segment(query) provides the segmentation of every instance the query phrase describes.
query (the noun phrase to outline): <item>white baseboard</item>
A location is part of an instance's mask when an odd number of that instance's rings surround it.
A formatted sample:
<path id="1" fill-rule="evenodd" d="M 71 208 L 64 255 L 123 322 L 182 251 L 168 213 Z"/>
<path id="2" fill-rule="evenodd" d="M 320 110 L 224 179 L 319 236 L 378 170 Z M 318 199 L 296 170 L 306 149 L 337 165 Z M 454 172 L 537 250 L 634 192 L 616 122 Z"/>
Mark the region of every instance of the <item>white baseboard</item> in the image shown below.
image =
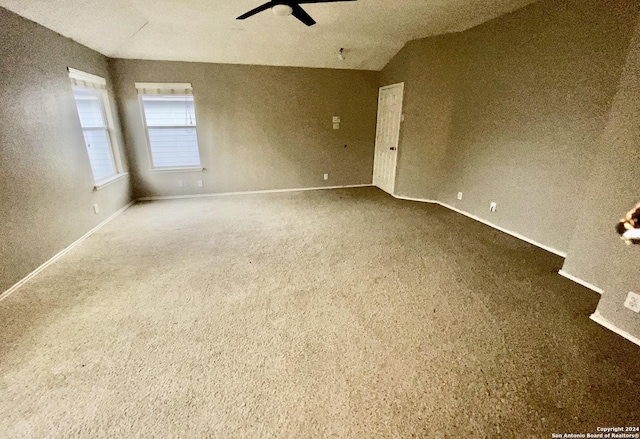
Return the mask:
<path id="1" fill-rule="evenodd" d="M 577 277 L 570 274 L 563 270 L 559 270 L 558 274 L 570 280 L 583 286 L 596 292 L 601 295 L 604 293 L 604 290 L 596 286 Z"/>
<path id="2" fill-rule="evenodd" d="M 289 192 L 348 188 L 371 187 L 371 184 L 363 184 L 361 185 L 354 185 L 323 187 L 301 188 L 271 190 L 244 192 L 237 192 L 210 194 L 160 197 L 143 197 L 132 201 L 128 204 L 114 213 L 91 230 L 45 262 L 22 279 L 5 291 L 0 294 L 0 301 L 5 299 L 47 267 L 62 257 L 86 239 L 138 201 L 146 201 L 189 198 L 194 198 L 231 195 L 268 193 Z"/>
<path id="3" fill-rule="evenodd" d="M 370 184 L 362 184 L 360 185 L 328 186 L 324 187 L 293 188 L 287 189 L 261 190 L 255 191 L 233 192 L 213 193 L 189 195 L 169 196 L 161 196 L 141 197 L 136 201 L 154 201 L 165 200 L 182 199 L 201 198 L 223 196 L 239 195 L 260 194 L 294 192 L 309 191 L 321 190 L 338 189 L 350 188 L 371 187 L 374 185 Z"/>
<path id="4" fill-rule="evenodd" d="M 566 258 L 567 254 L 558 250 L 530 239 L 518 233 L 507 230 L 467 212 L 463 211 L 445 203 L 435 200 L 417 198 L 393 195 L 396 199 L 414 201 L 437 204 L 466 216 L 475 220 L 483 223 L 503 232 L 543 249 L 562 257 Z M 600 288 L 577 277 L 570 274 L 561 269 L 558 273 L 562 276 L 577 283 L 602 295 L 604 291 Z"/>
<path id="5" fill-rule="evenodd" d="M 402 200 L 412 201 L 417 202 L 421 202 L 433 204 L 441 204 L 441 203 L 435 200 L 418 198 L 408 197 L 404 196 L 392 195 L 396 198 Z"/>
<path id="6" fill-rule="evenodd" d="M 403 200 L 414 201 L 437 204 L 473 219 L 498 230 L 524 241 L 550 252 L 562 257 L 566 258 L 567 254 L 549 246 L 540 243 L 524 236 L 516 232 L 511 231 L 496 225 L 475 215 L 469 213 L 442 202 L 435 200 L 417 198 L 393 195 L 395 198 Z"/>
<path id="7" fill-rule="evenodd" d="M 0 295 L 0 301 L 5 299 L 47 267 L 62 257 L 97 231 L 116 217 L 122 213 L 137 201 L 134 200 L 114 213 L 85 234 L 34 270 Z"/>
<path id="8" fill-rule="evenodd" d="M 512 236 L 536 246 L 550 252 L 562 257 L 562 258 L 566 258 L 567 254 L 554 248 L 538 242 L 523 235 L 519 233 L 511 231 L 499 226 L 492 223 L 477 216 L 461 210 L 452 206 L 442 202 L 437 202 L 442 206 L 457 212 L 468 217 L 487 225 Z"/>
<path id="9" fill-rule="evenodd" d="M 640 338 L 636 337 L 629 333 L 619 328 L 605 318 L 596 310 L 590 317 L 590 319 L 610 330 L 623 337 L 635 344 L 640 346 Z"/>
<path id="10" fill-rule="evenodd" d="M 438 204 L 444 207 L 466 216 L 517 238 L 536 246 L 562 257 L 566 258 L 566 253 L 535 241 L 515 232 L 510 231 L 480 218 L 474 215 L 456 208 L 445 203 L 435 200 L 417 198 L 393 195 L 395 198 L 403 200 L 422 202 L 434 204 Z M 570 274 L 561 269 L 558 273 L 562 276 L 598 293 L 598 294 L 602 295 L 604 291 L 600 288 L 577 277 Z"/>

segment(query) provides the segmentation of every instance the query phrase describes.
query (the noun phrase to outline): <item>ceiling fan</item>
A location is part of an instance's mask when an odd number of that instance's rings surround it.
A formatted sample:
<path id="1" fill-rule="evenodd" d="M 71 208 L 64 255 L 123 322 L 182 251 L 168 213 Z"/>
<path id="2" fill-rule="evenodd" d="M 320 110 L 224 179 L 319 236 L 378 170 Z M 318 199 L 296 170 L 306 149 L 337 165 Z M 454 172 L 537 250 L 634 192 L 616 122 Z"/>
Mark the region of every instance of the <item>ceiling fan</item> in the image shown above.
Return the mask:
<path id="1" fill-rule="evenodd" d="M 348 1 L 358 1 L 356 0 L 298 0 L 294 1 L 278 0 L 272 0 L 238 17 L 237 20 L 243 20 L 268 9 L 272 9 L 273 13 L 278 16 L 287 16 L 292 15 L 299 20 L 308 26 L 316 25 L 316 21 L 300 6 L 301 4 L 324 3 Z"/>

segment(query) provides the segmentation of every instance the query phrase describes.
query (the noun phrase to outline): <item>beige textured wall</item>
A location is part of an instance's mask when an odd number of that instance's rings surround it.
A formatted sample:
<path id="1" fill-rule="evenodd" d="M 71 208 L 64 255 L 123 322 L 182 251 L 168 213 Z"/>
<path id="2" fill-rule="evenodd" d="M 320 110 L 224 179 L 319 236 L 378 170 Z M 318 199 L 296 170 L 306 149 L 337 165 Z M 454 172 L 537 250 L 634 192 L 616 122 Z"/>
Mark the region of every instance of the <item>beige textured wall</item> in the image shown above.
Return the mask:
<path id="1" fill-rule="evenodd" d="M 93 188 L 93 179 L 68 76 L 67 66 L 105 77 L 107 75 L 107 58 L 47 29 L 0 8 L 1 41 L 0 46 L 0 293 L 5 290 L 130 201 L 129 179 L 121 180 L 97 192 Z M 93 214 L 93 203 L 99 203 L 100 215 Z"/>
<path id="2" fill-rule="evenodd" d="M 434 200 L 438 195 L 443 176 L 443 165 L 445 159 L 450 135 L 455 79 L 455 36 L 447 35 L 438 37 L 411 41 L 394 57 L 381 73 L 381 85 L 388 85 L 405 81 L 403 108 L 405 119 L 401 126 L 398 148 L 398 159 L 396 179 L 396 195 Z"/>
<path id="3" fill-rule="evenodd" d="M 588 170 L 595 166 L 594 157 L 616 89 L 637 14 L 637 3 L 626 0 L 570 0 L 566 1 L 544 1 L 461 34 L 461 72 L 456 88 L 455 110 L 446 178 L 440 196 L 441 200 L 566 253 L 588 179 Z M 498 212 L 489 214 L 490 201 L 498 202 Z M 457 191 L 464 191 L 463 201 L 456 202 Z"/>
<path id="4" fill-rule="evenodd" d="M 598 307 L 600 314 L 616 326 L 640 338 L 640 315 L 625 308 L 623 304 L 629 291 L 640 293 L 640 246 L 626 246 L 614 231 L 616 222 L 640 200 L 640 26 L 639 22 L 616 97 L 613 104 L 597 158 L 597 166 L 590 179 L 588 195 L 581 210 L 568 255 L 564 265 L 564 270 L 604 289 L 604 293 Z"/>
<path id="5" fill-rule="evenodd" d="M 234 65 L 126 60 L 118 59 L 111 62 L 127 143 L 131 147 L 134 188 L 137 196 L 162 196 L 342 185 L 370 184 L 372 179 L 378 80 L 378 72 Z M 193 86 L 201 157 L 205 171 L 184 173 L 151 173 L 140 107 L 134 86 L 134 82 L 191 82 Z M 341 117 L 340 131 L 331 129 L 333 115 Z M 196 187 L 199 179 L 203 179 L 203 188 Z M 323 173 L 329 173 L 329 180 L 323 181 Z M 178 187 L 178 180 L 184 180 L 184 187 Z"/>
<path id="6" fill-rule="evenodd" d="M 640 338 L 640 317 L 622 306 L 629 290 L 637 292 L 640 281 L 639 248 L 622 244 L 613 230 L 616 221 L 640 199 L 637 182 L 640 170 L 640 30 L 635 30 L 640 2 L 623 0 L 543 1 L 465 32 L 411 42 L 382 70 L 381 85 L 405 81 L 405 122 L 401 131 L 397 184 L 398 195 L 437 199 L 568 254 L 563 270 L 606 290 L 597 310 L 611 323 Z M 488 212 L 489 201 L 497 201 L 499 210 L 494 214 Z M 458 191 L 465 193 L 462 202 L 455 199 Z"/>
<path id="7" fill-rule="evenodd" d="M 397 57 L 404 67 L 399 74 L 395 58 L 382 73 L 383 82 L 405 80 L 408 122 L 403 127 L 399 176 L 401 195 L 437 199 L 561 251 L 567 250 L 591 168 L 616 89 L 637 14 L 637 1 L 567 0 L 540 2 L 462 33 L 447 36 L 446 40 L 407 45 Z M 489 214 L 490 201 L 498 202 L 498 212 Z M 462 202 L 456 199 L 458 190 L 464 193 Z M 433 187 L 440 189 L 434 196 Z"/>

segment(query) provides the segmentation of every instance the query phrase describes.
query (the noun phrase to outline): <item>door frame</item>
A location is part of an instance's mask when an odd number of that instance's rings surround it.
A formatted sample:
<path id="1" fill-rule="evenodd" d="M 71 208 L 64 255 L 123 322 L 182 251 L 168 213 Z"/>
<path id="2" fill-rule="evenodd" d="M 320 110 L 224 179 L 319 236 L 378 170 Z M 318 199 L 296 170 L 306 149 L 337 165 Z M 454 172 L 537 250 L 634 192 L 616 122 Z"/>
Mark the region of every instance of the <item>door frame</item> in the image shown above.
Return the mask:
<path id="1" fill-rule="evenodd" d="M 374 163 L 372 181 L 373 185 L 383 190 L 381 187 L 376 184 L 375 163 L 376 157 L 376 153 L 378 146 L 378 141 L 379 135 L 378 130 L 379 126 L 380 106 L 381 98 L 383 91 L 395 88 L 400 88 L 400 98 L 399 105 L 400 111 L 397 135 L 395 145 L 395 152 L 393 162 L 393 179 L 390 194 L 395 196 L 395 191 L 397 175 L 397 166 L 399 150 L 400 131 L 404 116 L 403 110 L 404 96 L 404 82 L 387 85 L 379 88 L 377 120 L 376 127 L 376 134 L 374 150 Z"/>

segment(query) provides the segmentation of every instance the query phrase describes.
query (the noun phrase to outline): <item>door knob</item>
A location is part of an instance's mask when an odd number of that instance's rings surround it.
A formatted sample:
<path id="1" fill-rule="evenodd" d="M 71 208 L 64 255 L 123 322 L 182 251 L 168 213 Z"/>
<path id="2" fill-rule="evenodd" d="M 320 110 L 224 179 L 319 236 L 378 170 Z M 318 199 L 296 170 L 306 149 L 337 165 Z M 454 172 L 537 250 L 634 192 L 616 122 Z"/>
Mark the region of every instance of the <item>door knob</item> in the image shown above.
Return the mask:
<path id="1" fill-rule="evenodd" d="M 396 147 L 390 147 L 390 150 L 395 151 L 396 149 Z"/>

